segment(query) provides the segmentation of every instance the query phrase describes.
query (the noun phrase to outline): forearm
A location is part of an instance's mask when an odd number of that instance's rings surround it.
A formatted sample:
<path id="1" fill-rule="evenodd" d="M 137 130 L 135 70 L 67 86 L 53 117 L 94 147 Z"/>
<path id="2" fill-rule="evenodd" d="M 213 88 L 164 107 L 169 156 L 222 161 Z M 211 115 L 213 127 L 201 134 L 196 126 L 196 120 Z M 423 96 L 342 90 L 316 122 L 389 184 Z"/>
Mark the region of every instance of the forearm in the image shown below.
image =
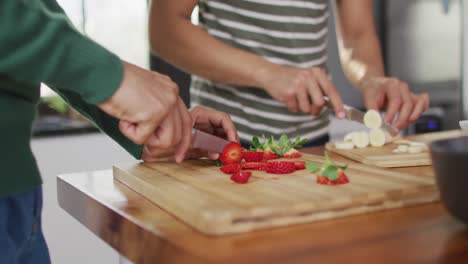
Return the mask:
<path id="1" fill-rule="evenodd" d="M 74 108 L 84 116 L 94 123 L 99 129 L 109 136 L 115 141 L 130 154 L 136 159 L 140 159 L 142 152 L 142 146 L 134 143 L 127 138 L 120 132 L 119 127 L 119 120 L 107 114 L 94 105 L 88 103 L 82 100 L 80 96 L 73 92 L 62 89 L 57 89 L 57 87 L 52 87 L 59 94 Z"/>
<path id="2" fill-rule="evenodd" d="M 358 3 L 350 3 L 346 1 L 339 1 L 338 9 L 337 34 L 339 44 L 340 60 L 345 74 L 351 82 L 356 88 L 360 89 L 362 81 L 369 77 L 380 77 L 384 76 L 384 69 L 379 41 L 376 34 L 372 16 L 372 4 L 365 0 Z M 357 14 L 355 8 L 360 8 Z M 357 16 L 362 19 L 356 19 Z"/>
<path id="3" fill-rule="evenodd" d="M 343 56 L 340 57 L 344 72 L 351 82 L 359 89 L 363 80 L 369 77 L 379 77 L 384 76 L 384 70 L 380 48 L 377 40 L 374 34 L 365 34 L 367 35 L 357 36 L 354 38 L 344 38 L 344 47 L 349 53 L 349 57 Z M 339 51 L 343 53 L 347 51 Z"/>
<path id="4" fill-rule="evenodd" d="M 266 71 L 270 67 L 276 66 L 259 56 L 225 44 L 210 35 L 203 29 L 192 24 L 188 16 L 181 14 L 174 14 L 167 10 L 171 8 L 169 1 L 153 1 L 150 19 L 150 41 L 152 51 L 170 63 L 190 73 L 201 76 L 213 81 L 218 81 L 235 85 L 262 88 L 262 71 Z"/>

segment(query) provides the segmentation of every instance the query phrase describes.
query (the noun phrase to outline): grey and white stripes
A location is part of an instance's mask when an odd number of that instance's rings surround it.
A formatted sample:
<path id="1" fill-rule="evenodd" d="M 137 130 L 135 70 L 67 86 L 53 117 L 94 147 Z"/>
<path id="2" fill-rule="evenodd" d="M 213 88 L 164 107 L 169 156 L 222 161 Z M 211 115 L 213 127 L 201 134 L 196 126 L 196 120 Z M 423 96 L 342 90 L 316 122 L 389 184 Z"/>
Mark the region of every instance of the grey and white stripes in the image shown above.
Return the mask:
<path id="1" fill-rule="evenodd" d="M 211 35 L 227 44 L 246 51 L 254 53 L 273 63 L 298 67 L 320 67 L 326 70 L 327 55 L 327 22 L 329 15 L 327 0 L 311 0 L 307 1 L 291 0 L 199 0 L 200 24 Z M 199 105 L 230 113 L 242 140 L 249 141 L 253 135 L 264 134 L 278 136 L 284 132 L 291 137 L 299 136 L 311 139 L 320 137 L 327 133 L 329 124 L 327 110 L 317 117 L 289 112 L 285 105 L 272 99 L 265 91 L 255 88 L 238 87 L 221 83 L 215 83 L 193 75 L 191 87 L 192 105 Z"/>

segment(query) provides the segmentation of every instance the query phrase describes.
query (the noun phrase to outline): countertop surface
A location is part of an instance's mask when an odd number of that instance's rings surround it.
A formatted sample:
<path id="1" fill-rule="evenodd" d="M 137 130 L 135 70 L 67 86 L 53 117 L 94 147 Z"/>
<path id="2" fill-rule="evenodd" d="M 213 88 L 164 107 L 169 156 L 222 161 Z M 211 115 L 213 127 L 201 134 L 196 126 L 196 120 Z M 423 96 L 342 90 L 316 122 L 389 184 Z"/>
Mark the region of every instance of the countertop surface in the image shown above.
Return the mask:
<path id="1" fill-rule="evenodd" d="M 203 235 L 181 222 L 173 216 L 114 179 L 111 170 L 59 175 L 57 184 L 59 204 L 66 211 L 104 241 L 120 253 L 136 263 L 377 263 L 468 263 L 468 228 L 450 216 L 440 203 L 390 210 L 280 228 L 261 230 L 245 234 L 216 237 Z M 432 167 L 426 166 L 398 170 L 416 173 L 427 174 L 431 173 Z M 324 148 L 312 148 L 304 151 L 313 154 L 322 154 Z"/>

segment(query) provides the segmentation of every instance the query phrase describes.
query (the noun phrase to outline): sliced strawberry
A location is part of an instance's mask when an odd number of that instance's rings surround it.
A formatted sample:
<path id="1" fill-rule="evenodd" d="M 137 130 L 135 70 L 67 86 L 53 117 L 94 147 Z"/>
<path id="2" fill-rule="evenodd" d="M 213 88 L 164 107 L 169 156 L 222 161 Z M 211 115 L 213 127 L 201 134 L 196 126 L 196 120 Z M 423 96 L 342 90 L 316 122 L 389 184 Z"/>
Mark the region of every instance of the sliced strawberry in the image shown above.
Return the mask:
<path id="1" fill-rule="evenodd" d="M 294 161 L 296 171 L 297 170 L 302 170 L 306 169 L 305 162 L 303 161 Z"/>
<path id="2" fill-rule="evenodd" d="M 252 174 L 252 172 L 248 171 L 240 171 L 232 175 L 230 179 L 235 182 L 240 184 L 244 184 L 247 183 Z"/>
<path id="3" fill-rule="evenodd" d="M 266 167 L 266 171 L 267 173 L 276 174 L 287 174 L 292 173 L 296 170 L 294 162 L 288 162 L 282 161 L 280 162 L 268 162 Z"/>
<path id="4" fill-rule="evenodd" d="M 240 168 L 243 170 L 265 170 L 267 162 L 245 162 L 240 164 Z"/>
<path id="5" fill-rule="evenodd" d="M 340 170 L 339 172 L 339 176 L 337 180 L 336 181 L 337 184 L 345 184 L 349 183 L 349 180 L 344 171 Z"/>
<path id="6" fill-rule="evenodd" d="M 283 154 L 283 158 L 298 158 L 302 157 L 302 154 L 297 150 L 293 148 L 290 149 L 290 150 Z"/>
<path id="7" fill-rule="evenodd" d="M 245 151 L 243 152 L 242 153 L 243 157 L 246 162 L 258 162 L 262 161 L 264 156 L 264 152 L 262 151 Z"/>
<path id="8" fill-rule="evenodd" d="M 339 178 L 336 180 L 332 181 L 328 178 L 324 176 L 320 175 L 317 175 L 317 180 L 316 180 L 318 184 L 329 185 L 338 185 L 345 184 L 349 183 L 349 180 L 344 172 L 345 171 L 340 171 L 339 174 Z"/>
<path id="9" fill-rule="evenodd" d="M 221 171 L 227 174 L 232 174 L 240 171 L 240 164 L 236 163 L 232 163 L 234 164 L 228 164 L 221 167 L 220 168 Z"/>
<path id="10" fill-rule="evenodd" d="M 231 142 L 225 147 L 223 151 L 220 155 L 219 159 L 224 165 L 236 163 L 240 163 L 242 159 L 242 150 L 243 150 L 240 144 L 236 142 Z"/>
<path id="11" fill-rule="evenodd" d="M 330 181 L 327 177 L 321 175 L 317 175 L 316 182 L 319 184 L 326 185 L 330 185 L 331 182 Z"/>
<path id="12" fill-rule="evenodd" d="M 269 150 L 265 150 L 263 157 L 264 160 L 271 160 L 280 158 L 281 157 L 273 152 L 274 151 Z"/>

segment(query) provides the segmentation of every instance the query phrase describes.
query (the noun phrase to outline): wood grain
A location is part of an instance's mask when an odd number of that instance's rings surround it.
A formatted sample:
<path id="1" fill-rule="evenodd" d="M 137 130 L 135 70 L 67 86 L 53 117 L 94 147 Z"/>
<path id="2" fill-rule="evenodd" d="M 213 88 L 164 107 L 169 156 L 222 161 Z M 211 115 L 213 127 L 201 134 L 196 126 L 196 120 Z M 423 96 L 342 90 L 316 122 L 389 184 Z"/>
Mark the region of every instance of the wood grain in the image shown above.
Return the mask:
<path id="1" fill-rule="evenodd" d="M 377 212 L 306 224 L 262 230 L 248 233 L 217 237 L 204 235 L 184 224 L 174 216 L 114 179 L 111 170 L 61 175 L 57 178 L 58 200 L 61 207 L 109 245 L 135 263 L 270 263 L 362 263 L 364 258 L 366 263 L 435 263 L 446 264 L 468 263 L 468 229 L 449 215 L 445 209 L 438 203 Z M 429 165 L 422 167 L 387 169 L 393 171 L 413 173 L 425 177 L 432 174 L 432 169 Z M 321 155 L 323 149 L 315 148 L 307 151 Z M 334 159 L 345 159 L 336 155 L 332 155 Z"/>
<path id="2" fill-rule="evenodd" d="M 344 150 L 336 149 L 332 143 L 326 144 L 326 149 L 333 152 L 341 155 L 349 159 L 365 164 L 380 167 L 389 168 L 402 167 L 425 166 L 431 165 L 431 160 L 429 151 L 415 154 L 405 153 L 394 153 L 392 152 L 398 145 L 393 143 L 380 147 L 357 148 L 350 150 Z M 450 138 L 454 138 L 462 136 L 461 130 L 443 131 L 441 132 L 424 134 L 408 137 L 407 139 L 420 142 L 429 143 L 433 141 Z"/>
<path id="3" fill-rule="evenodd" d="M 346 172 L 352 183 L 339 186 L 323 186 L 315 183 L 316 176 L 305 170 L 297 171 L 292 174 L 282 175 L 275 179 L 267 179 L 264 172 L 254 172 L 251 181 L 245 185 L 235 184 L 209 160 L 196 160 L 177 164 L 173 162 L 143 163 L 127 166 L 118 165 L 114 167 L 114 177 L 118 180 L 203 233 L 214 235 L 252 231 L 257 229 L 303 223 L 418 204 L 432 202 L 438 200 L 438 194 L 433 176 L 422 177 L 411 174 L 374 168 L 350 162 Z M 301 160 L 314 162 L 320 165 L 325 161 L 322 156 L 305 154 Z"/>

